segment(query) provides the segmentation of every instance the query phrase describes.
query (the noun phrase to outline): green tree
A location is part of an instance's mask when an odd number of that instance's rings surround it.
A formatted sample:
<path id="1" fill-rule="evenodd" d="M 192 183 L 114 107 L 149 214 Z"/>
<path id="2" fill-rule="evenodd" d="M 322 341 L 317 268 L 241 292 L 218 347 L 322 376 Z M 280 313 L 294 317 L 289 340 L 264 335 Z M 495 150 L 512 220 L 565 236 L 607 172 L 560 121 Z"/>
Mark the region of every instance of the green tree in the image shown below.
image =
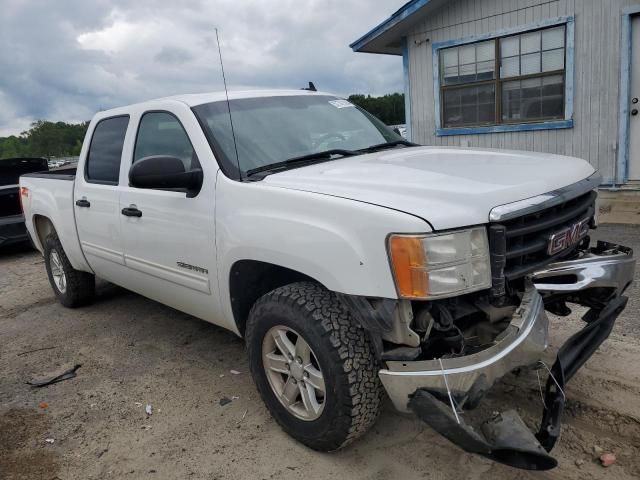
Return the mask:
<path id="1" fill-rule="evenodd" d="M 88 125 L 88 121 L 75 124 L 39 120 L 31 124 L 31 128 L 18 136 L 0 137 L 0 158 L 22 157 L 44 157 L 48 158 L 66 156 L 78 156 Z"/>
<path id="2" fill-rule="evenodd" d="M 362 94 L 353 94 L 348 97 L 348 100 L 364 109 L 378 118 L 388 125 L 405 124 L 404 94 L 397 93 L 383 95 L 379 97 L 366 96 Z"/>

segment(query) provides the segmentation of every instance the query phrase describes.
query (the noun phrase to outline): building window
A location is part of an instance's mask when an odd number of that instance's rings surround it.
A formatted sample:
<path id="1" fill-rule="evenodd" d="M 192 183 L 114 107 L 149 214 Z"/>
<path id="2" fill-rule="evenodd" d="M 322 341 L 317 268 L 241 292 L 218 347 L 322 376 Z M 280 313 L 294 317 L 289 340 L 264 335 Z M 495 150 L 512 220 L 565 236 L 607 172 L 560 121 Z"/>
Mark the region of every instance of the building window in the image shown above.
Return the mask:
<path id="1" fill-rule="evenodd" d="M 562 119 L 565 115 L 565 64 L 566 26 L 553 27 L 439 50 L 441 111 L 442 124 L 445 128 L 530 123 Z"/>

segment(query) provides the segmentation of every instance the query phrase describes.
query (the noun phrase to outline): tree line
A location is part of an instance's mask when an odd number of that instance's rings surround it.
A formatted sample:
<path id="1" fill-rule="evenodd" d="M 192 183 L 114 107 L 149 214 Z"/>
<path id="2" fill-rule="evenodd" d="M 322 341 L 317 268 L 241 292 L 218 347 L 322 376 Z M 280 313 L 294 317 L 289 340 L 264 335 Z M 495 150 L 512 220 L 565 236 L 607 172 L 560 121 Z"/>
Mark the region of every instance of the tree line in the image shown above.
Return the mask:
<path id="1" fill-rule="evenodd" d="M 16 136 L 0 137 L 0 158 L 25 157 L 42 157 L 49 158 L 56 157 L 75 156 L 79 155 L 82 144 L 89 122 L 73 123 L 55 122 L 39 120 L 32 123 L 29 129 Z"/>
<path id="2" fill-rule="evenodd" d="M 394 93 L 376 97 L 360 94 L 349 95 L 348 100 L 364 109 L 378 118 L 388 125 L 405 124 L 405 111 L 404 94 L 398 93 Z"/>
<path id="3" fill-rule="evenodd" d="M 71 156 L 79 155 L 83 141 L 89 122 L 74 123 L 56 122 L 39 120 L 31 124 L 30 128 L 16 136 L 0 137 L 0 158 L 25 157 L 43 157 L 47 158 Z M 395 93 L 376 97 L 360 94 L 349 95 L 348 100 L 371 113 L 388 125 L 401 124 L 405 122 L 404 103 L 404 94 Z"/>

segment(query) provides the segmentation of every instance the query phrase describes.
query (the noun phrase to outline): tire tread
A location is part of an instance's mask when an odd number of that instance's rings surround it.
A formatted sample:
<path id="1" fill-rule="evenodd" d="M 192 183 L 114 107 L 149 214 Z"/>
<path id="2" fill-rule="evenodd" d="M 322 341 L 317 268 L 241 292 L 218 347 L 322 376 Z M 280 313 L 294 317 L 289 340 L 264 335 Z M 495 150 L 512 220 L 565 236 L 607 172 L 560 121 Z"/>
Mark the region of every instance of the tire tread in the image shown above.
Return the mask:
<path id="1" fill-rule="evenodd" d="M 299 282 L 280 287 L 261 297 L 254 305 L 250 313 L 246 333 L 247 346 L 252 345 L 255 328 L 260 316 L 270 309 L 273 302 L 290 306 L 295 310 L 302 307 L 321 328 L 321 337 L 326 338 L 337 355 L 333 358 L 326 359 L 337 369 L 342 371 L 339 387 L 342 391 L 343 402 L 339 409 L 340 413 L 325 437 L 316 441 L 304 441 L 309 447 L 321 450 L 335 450 L 344 447 L 365 433 L 378 419 L 380 412 L 383 392 L 378 375 L 378 366 L 371 343 L 363 327 L 354 320 L 335 294 L 312 282 Z M 282 428 L 289 430 L 278 417 L 273 415 Z"/>

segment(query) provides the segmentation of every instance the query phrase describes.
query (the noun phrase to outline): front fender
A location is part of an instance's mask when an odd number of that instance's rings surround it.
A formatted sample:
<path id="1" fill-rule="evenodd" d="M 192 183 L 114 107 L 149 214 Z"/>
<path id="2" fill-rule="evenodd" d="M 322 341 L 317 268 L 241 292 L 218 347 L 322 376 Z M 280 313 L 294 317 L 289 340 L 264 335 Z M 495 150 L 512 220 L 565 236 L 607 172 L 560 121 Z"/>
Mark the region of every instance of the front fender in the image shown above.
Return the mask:
<path id="1" fill-rule="evenodd" d="M 258 182 L 247 183 L 235 182 L 219 174 L 216 196 L 216 241 L 218 249 L 219 283 L 222 301 L 231 316 L 229 296 L 229 276 L 232 266 L 239 260 L 254 260 L 274 264 L 294 270 L 314 279 L 330 290 L 351 295 L 387 298 L 398 298 L 386 252 L 386 238 L 392 232 L 427 232 L 431 229 L 424 220 L 406 213 L 349 199 L 264 185 Z"/>

